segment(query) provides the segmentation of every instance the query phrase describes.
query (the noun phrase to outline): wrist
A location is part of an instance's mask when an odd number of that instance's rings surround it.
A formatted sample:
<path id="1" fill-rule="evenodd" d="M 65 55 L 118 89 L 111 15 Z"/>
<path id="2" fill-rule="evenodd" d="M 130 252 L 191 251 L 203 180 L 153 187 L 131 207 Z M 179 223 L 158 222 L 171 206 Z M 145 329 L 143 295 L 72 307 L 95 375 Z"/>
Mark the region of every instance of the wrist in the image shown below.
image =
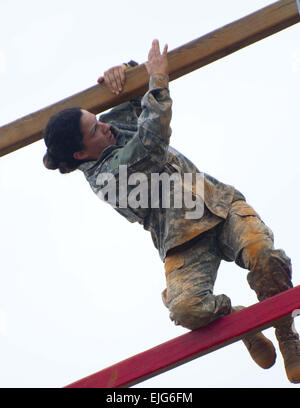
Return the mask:
<path id="1" fill-rule="evenodd" d="M 150 75 L 149 84 L 149 90 L 151 90 L 157 88 L 168 88 L 169 80 L 169 75 L 161 72 L 157 72 Z"/>
<path id="2" fill-rule="evenodd" d="M 169 74 L 168 70 L 164 70 L 159 69 L 155 70 L 151 70 L 149 73 L 149 76 L 156 75 L 162 75 L 169 76 Z"/>

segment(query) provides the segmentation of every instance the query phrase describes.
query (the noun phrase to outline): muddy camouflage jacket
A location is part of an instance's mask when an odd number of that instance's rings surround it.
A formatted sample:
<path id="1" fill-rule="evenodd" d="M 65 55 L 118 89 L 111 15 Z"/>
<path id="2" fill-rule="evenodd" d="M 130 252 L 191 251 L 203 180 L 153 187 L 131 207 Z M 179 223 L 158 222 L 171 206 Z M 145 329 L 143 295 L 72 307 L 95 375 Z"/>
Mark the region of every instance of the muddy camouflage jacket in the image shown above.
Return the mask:
<path id="1" fill-rule="evenodd" d="M 110 123 L 114 129 L 118 129 L 119 132 L 116 137 L 116 145 L 107 147 L 101 154 L 97 161 L 91 161 L 81 164 L 79 169 L 83 171 L 88 182 L 97 195 L 106 184 L 100 179 L 103 174 L 108 173 L 113 175 L 117 184 L 117 197 L 114 208 L 130 222 L 139 222 L 146 230 L 150 231 L 154 245 L 158 249 L 160 257 L 164 261 L 168 250 L 184 243 L 215 226 L 226 218 L 232 201 L 244 197 L 231 186 L 223 184 L 205 173 L 201 173 L 192 162 L 169 145 L 171 131 L 170 126 L 172 102 L 170 98 L 168 87 L 168 76 L 157 74 L 151 76 L 149 83 L 149 90 L 143 98 L 139 98 L 122 104 L 99 117 L 100 121 Z M 183 204 L 182 208 L 176 208 L 172 197 L 177 192 L 171 191 L 171 207 L 165 209 L 161 202 L 154 204 L 150 205 L 150 191 L 149 191 L 147 208 L 134 208 L 129 205 L 125 206 L 121 200 L 118 188 L 125 187 L 120 184 L 120 166 L 126 165 L 128 177 L 136 172 L 145 174 L 149 180 L 152 173 L 160 174 L 165 172 L 170 176 L 176 172 L 183 181 L 185 173 L 200 174 L 204 183 L 204 212 L 201 218 L 191 219 L 186 217 L 186 213 L 193 210 Z M 194 182 L 188 186 L 192 191 L 193 200 L 200 197 Z M 126 193 L 128 197 L 137 185 L 126 185 Z M 150 182 L 145 188 L 150 189 Z M 161 189 L 159 199 L 161 201 Z M 201 198 L 203 202 L 203 192 Z"/>

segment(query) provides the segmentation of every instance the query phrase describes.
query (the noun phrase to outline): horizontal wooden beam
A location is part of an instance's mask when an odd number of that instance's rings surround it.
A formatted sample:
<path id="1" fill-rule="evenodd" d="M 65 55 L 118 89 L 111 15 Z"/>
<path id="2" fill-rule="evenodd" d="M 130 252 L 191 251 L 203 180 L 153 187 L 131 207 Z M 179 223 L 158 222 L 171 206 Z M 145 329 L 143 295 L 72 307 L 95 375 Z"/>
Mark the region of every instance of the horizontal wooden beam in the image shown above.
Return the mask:
<path id="1" fill-rule="evenodd" d="M 129 387 L 199 357 L 221 348 L 239 340 L 247 333 L 254 333 L 272 326 L 278 319 L 291 314 L 295 315 L 295 311 L 300 311 L 300 285 L 261 302 L 257 303 L 238 312 L 226 316 L 215 321 L 206 327 L 193 331 L 187 333 L 165 343 L 120 362 L 94 374 L 84 378 L 65 387 L 66 388 L 106 388 Z"/>
<path id="2" fill-rule="evenodd" d="M 281 0 L 245 17 L 175 49 L 168 53 L 170 73 L 170 80 L 176 79 L 199 68 L 219 59 L 296 23 L 300 21 L 299 13 L 296 0 Z M 146 92 L 148 85 L 148 77 L 144 63 L 128 71 L 126 85 L 121 95 L 115 96 L 103 84 L 94 86 L 31 114 L 21 118 L 0 128 L 0 157 L 36 141 L 42 138 L 43 130 L 51 115 L 65 108 L 73 106 L 79 106 L 91 112 L 96 114 Z"/>

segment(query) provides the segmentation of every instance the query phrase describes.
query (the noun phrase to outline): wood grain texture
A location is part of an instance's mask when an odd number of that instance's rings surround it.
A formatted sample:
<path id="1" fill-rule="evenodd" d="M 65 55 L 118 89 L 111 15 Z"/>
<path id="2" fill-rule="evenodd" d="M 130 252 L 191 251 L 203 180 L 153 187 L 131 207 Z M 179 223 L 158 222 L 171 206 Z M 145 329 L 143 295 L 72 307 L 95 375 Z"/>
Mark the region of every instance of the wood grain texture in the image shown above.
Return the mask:
<path id="1" fill-rule="evenodd" d="M 275 33 L 300 21 L 299 13 L 296 0 L 281 0 L 245 17 L 171 51 L 168 55 L 170 74 L 170 80 L 176 79 L 199 68 L 219 59 L 255 42 Z M 131 69 L 126 73 L 127 79 L 122 95 L 116 96 L 109 91 L 104 84 L 96 85 L 38 111 L 19 119 L 4 126 L 0 127 L 0 157 L 34 142 L 42 138 L 43 130 L 49 120 L 50 116 L 67 107 L 78 106 L 91 112 L 97 114 L 130 99 L 145 93 L 148 87 L 148 77 L 144 63 Z"/>
<path id="2" fill-rule="evenodd" d="M 103 370 L 84 378 L 65 387 L 66 388 L 107 388 L 128 387 L 134 385 L 168 370 L 230 344 L 239 340 L 247 333 L 254 333 L 267 328 L 273 326 L 274 322 L 286 315 L 292 314 L 295 310 L 300 309 L 300 285 L 284 292 L 232 314 L 219 319 L 207 326 L 187 333 L 146 351 L 113 365 Z"/>

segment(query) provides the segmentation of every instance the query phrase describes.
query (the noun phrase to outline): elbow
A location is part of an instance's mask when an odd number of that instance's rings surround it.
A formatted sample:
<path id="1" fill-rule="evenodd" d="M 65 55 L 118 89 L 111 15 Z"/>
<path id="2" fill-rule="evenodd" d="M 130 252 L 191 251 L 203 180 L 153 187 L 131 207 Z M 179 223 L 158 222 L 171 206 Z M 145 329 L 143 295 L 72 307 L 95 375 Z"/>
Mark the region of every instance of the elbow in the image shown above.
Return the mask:
<path id="1" fill-rule="evenodd" d="M 139 135 L 142 143 L 143 143 L 144 147 L 148 152 L 151 157 L 151 160 L 162 166 L 167 162 L 168 156 L 168 152 L 169 142 L 171 134 L 171 129 L 168 125 L 166 128 L 162 127 L 155 129 L 152 128 L 151 131 L 149 129 L 141 131 Z"/>

